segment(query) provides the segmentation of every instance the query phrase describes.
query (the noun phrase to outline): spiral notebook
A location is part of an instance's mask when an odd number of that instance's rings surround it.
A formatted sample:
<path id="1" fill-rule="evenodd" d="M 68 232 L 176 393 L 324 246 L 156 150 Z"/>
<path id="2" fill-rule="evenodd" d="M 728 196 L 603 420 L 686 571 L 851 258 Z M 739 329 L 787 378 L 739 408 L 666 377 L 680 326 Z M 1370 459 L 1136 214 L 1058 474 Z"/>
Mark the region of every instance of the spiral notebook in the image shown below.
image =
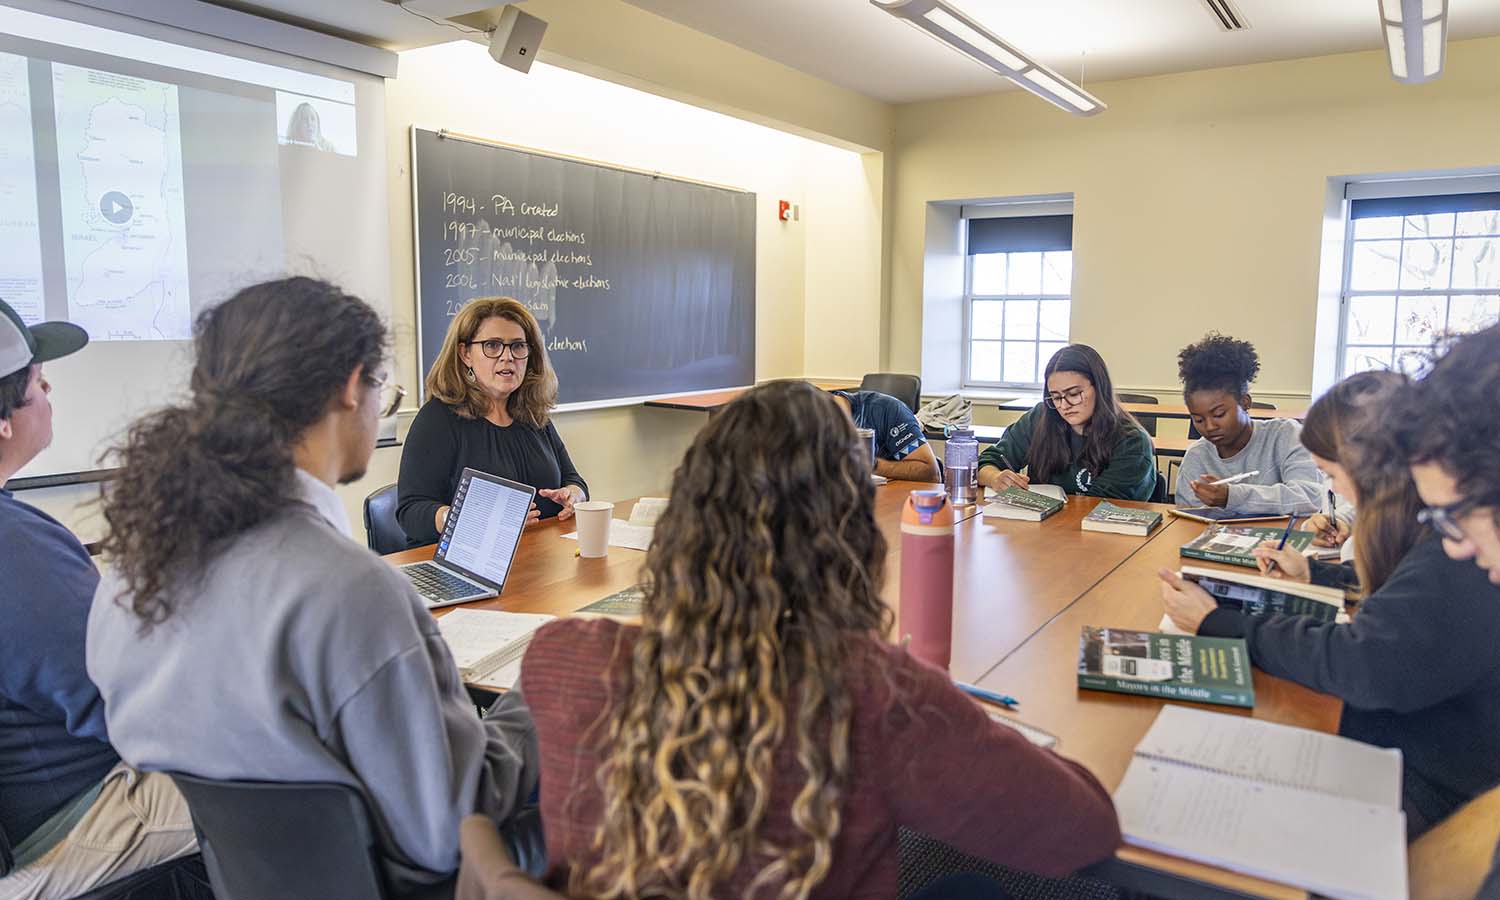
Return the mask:
<path id="1" fill-rule="evenodd" d="M 1242 717 L 1171 705 L 1164 707 L 1137 748 L 1114 798 L 1126 843 L 1299 887 L 1336 900 L 1407 900 L 1405 819 L 1401 803 L 1401 753 L 1336 736 Z"/>

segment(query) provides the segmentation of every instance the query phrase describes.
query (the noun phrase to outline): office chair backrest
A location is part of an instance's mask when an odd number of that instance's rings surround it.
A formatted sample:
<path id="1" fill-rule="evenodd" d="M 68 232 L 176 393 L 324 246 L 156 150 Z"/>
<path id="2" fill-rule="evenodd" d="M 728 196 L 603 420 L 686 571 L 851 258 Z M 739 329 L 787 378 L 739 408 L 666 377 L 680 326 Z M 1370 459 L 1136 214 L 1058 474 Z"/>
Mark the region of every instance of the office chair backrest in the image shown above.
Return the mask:
<path id="1" fill-rule="evenodd" d="M 390 484 L 371 493 L 365 498 L 363 515 L 368 547 L 380 555 L 406 550 L 408 543 L 407 538 L 396 518 L 397 485 Z"/>
<path id="2" fill-rule="evenodd" d="M 1167 477 L 1162 473 L 1158 471 L 1155 489 L 1149 502 L 1160 503 L 1170 502 L 1171 499 L 1168 493 Z"/>
<path id="3" fill-rule="evenodd" d="M 920 376 L 896 373 L 871 373 L 864 376 L 859 389 L 867 391 L 876 391 L 894 397 L 899 400 L 915 413 L 920 406 L 921 382 Z"/>
<path id="4" fill-rule="evenodd" d="M 169 773 L 189 805 L 205 863 L 218 900 L 309 900 L 338 897 L 385 898 L 387 891 L 375 839 L 363 798 L 355 789 L 341 784 L 217 781 L 176 773 Z"/>
<path id="5" fill-rule="evenodd" d="M 1160 401 L 1153 395 L 1116 392 L 1117 399 L 1122 403 L 1132 403 L 1157 405 Z M 1133 415 L 1151 437 L 1155 437 L 1157 433 L 1157 416 L 1137 413 Z"/>

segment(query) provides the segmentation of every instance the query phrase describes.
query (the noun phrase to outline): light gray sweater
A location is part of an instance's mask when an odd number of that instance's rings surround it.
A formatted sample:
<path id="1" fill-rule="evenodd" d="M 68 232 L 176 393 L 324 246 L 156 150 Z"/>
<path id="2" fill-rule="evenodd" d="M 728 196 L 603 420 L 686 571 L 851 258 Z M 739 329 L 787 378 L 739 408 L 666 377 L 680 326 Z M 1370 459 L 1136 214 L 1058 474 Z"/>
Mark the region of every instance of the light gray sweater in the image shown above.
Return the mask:
<path id="1" fill-rule="evenodd" d="M 434 619 L 404 575 L 343 534 L 309 504 L 296 501 L 276 517 L 239 536 L 209 562 L 199 583 L 176 589 L 178 606 L 169 619 L 141 635 L 140 620 L 116 602 L 124 587 L 116 575 L 106 574 L 94 599 L 87 634 L 87 668 L 104 699 L 110 738 L 123 759 L 144 770 L 175 770 L 215 779 L 339 782 L 365 793 L 392 876 L 399 885 L 430 879 L 408 867 L 444 874 L 457 869 L 459 819 L 476 810 L 502 822 L 526 802 L 538 782 L 536 738 L 529 712 L 513 691 L 483 721 L 477 717 Z"/>
<path id="2" fill-rule="evenodd" d="M 1176 477 L 1176 502 L 1179 507 L 1204 506 L 1191 487 L 1189 482 L 1206 476 L 1217 479 L 1256 470 L 1259 474 L 1229 486 L 1226 510 L 1248 514 L 1279 515 L 1311 515 L 1326 506 L 1322 478 L 1310 454 L 1300 443 L 1300 423 L 1290 419 L 1255 420 L 1250 441 L 1238 454 L 1227 459 L 1220 458 L 1216 447 L 1201 438 L 1187 449 Z"/>

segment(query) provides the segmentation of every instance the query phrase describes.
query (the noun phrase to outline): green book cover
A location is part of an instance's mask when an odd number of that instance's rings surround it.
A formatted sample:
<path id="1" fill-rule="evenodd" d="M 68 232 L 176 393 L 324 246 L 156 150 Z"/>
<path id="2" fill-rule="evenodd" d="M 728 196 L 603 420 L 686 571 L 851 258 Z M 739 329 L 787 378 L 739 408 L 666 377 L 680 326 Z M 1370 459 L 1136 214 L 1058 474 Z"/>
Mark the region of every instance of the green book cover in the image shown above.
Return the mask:
<path id="1" fill-rule="evenodd" d="M 1061 509 L 1065 505 L 1064 501 L 1042 494 L 1015 487 L 1008 487 L 994 499 L 1009 505 L 1042 513 L 1044 517 Z"/>
<path id="2" fill-rule="evenodd" d="M 1086 626 L 1081 633 L 1077 683 L 1080 688 L 1149 696 L 1172 700 L 1220 704 L 1248 708 L 1254 706 L 1254 691 L 1247 647 L 1244 640 L 1168 634 Z"/>
<path id="3" fill-rule="evenodd" d="M 610 595 L 581 608 L 576 612 L 618 617 L 637 618 L 642 614 L 644 596 L 641 587 L 637 585 Z"/>
<path id="4" fill-rule="evenodd" d="M 1163 517 L 1160 512 L 1147 509 L 1137 509 L 1118 506 L 1103 500 L 1083 519 L 1082 528 L 1086 530 L 1113 532 L 1145 536 L 1161 523 Z"/>
<path id="5" fill-rule="evenodd" d="M 1181 556 L 1252 568 L 1258 568 L 1251 551 L 1265 541 L 1280 542 L 1285 527 L 1229 526 L 1209 526 L 1198 536 L 1180 548 Z M 1285 548 L 1298 552 L 1305 552 L 1316 536 L 1314 532 L 1293 530 L 1288 536 Z"/>

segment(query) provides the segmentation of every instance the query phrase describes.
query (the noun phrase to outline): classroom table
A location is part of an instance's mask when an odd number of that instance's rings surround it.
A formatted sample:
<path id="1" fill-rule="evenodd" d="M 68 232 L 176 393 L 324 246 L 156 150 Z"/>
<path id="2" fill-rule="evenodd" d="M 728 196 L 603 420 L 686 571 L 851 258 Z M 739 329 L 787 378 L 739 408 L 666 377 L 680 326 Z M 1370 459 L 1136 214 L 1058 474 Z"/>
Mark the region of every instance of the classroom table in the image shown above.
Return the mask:
<path id="1" fill-rule="evenodd" d="M 1111 793 L 1120 784 L 1134 749 L 1166 701 L 1144 697 L 1077 689 L 1076 676 L 1080 632 L 1086 624 L 1156 631 L 1163 612 L 1155 573 L 1161 568 L 1179 568 L 1178 548 L 1206 528 L 1202 523 L 1171 517 L 1150 541 L 1046 625 L 1035 636 L 1010 653 L 979 682 L 981 686 L 1018 697 L 1023 720 L 1060 737 L 1060 753 L 1085 765 Z M 1112 880 L 1136 879 L 1133 888 L 1166 897 L 1241 897 L 1306 898 L 1305 891 L 1129 846 L 1120 851 L 1107 873 Z M 1337 699 L 1255 670 L 1256 707 L 1248 712 L 1220 706 L 1204 707 L 1219 712 L 1246 714 L 1271 721 L 1326 732 L 1336 732 L 1342 705 Z M 1167 872 L 1175 881 L 1165 884 L 1153 880 Z M 1193 565 L 1230 568 L 1194 560 Z"/>
<path id="2" fill-rule="evenodd" d="M 1121 404 L 1124 409 L 1136 415 L 1154 416 L 1160 419 L 1188 419 L 1192 418 L 1184 404 L 1153 404 L 1126 402 Z M 1249 410 L 1250 417 L 1259 419 L 1288 418 L 1300 421 L 1305 417 L 1306 407 L 1296 406 L 1275 409 L 1253 408 Z M 1033 408 L 1041 399 L 1036 397 L 1017 397 L 1000 403 L 998 407 L 1002 412 L 1024 412 Z"/>
<path id="3" fill-rule="evenodd" d="M 729 389 L 657 398 L 643 402 L 645 407 L 652 408 L 706 412 L 711 415 L 717 412 L 730 402 L 748 391 L 749 387 Z M 810 382 L 816 387 L 826 390 L 842 389 L 847 390 L 857 390 L 859 386 L 847 383 L 819 382 Z"/>
<path id="4" fill-rule="evenodd" d="M 982 504 L 956 508 L 954 637 L 951 670 L 956 677 L 1021 699 L 1018 718 L 1061 737 L 1060 752 L 1088 767 L 1111 792 L 1118 785 L 1133 750 L 1164 701 L 1075 689 L 1079 631 L 1084 624 L 1155 629 L 1162 614 L 1155 571 L 1179 566 L 1178 547 L 1200 531 L 1203 524 L 1169 517 L 1147 538 L 1083 531 L 1078 524 L 1100 500 L 1071 495 L 1065 509 L 1040 523 L 981 517 Z M 603 559 L 579 559 L 576 542 L 560 537 L 574 530 L 574 523 L 549 520 L 526 529 L 501 597 L 464 605 L 471 608 L 562 615 L 638 583 L 645 553 L 613 546 Z M 1100 875 L 1167 897 L 1260 897 L 1305 899 L 1305 892 L 1156 853 L 1125 847 Z M 1327 732 L 1336 731 L 1340 708 L 1338 700 L 1256 672 L 1257 717 Z M 909 491 L 931 486 L 912 482 L 891 482 L 876 489 L 875 516 L 888 545 L 883 597 L 894 611 L 898 608 L 900 577 L 900 515 Z M 430 545 L 386 556 L 394 565 L 432 558 Z M 1112 500 L 1119 505 L 1167 511 L 1168 505 Z M 615 517 L 626 518 L 634 501 L 616 502 Z M 476 683 L 474 687 L 500 689 L 504 686 Z M 439 617 L 456 606 L 433 611 Z"/>

